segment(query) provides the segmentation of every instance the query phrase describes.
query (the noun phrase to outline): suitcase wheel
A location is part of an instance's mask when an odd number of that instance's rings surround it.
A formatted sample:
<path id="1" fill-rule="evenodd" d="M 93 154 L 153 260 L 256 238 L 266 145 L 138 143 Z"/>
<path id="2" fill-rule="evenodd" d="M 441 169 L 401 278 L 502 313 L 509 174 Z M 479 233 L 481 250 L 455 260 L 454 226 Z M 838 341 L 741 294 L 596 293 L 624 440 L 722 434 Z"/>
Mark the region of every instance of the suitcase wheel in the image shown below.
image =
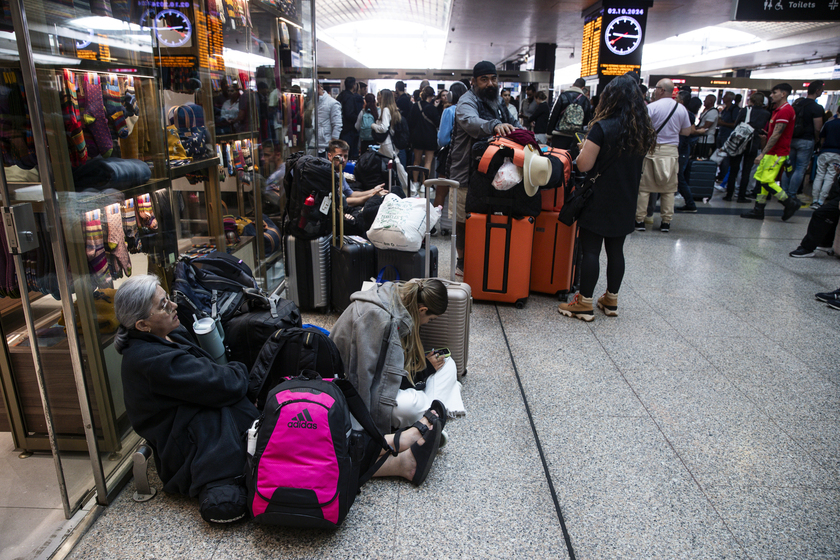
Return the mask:
<path id="1" fill-rule="evenodd" d="M 523 309 L 527 300 L 527 298 L 523 298 L 518 300 L 515 302 L 515 308 L 518 309 Z"/>

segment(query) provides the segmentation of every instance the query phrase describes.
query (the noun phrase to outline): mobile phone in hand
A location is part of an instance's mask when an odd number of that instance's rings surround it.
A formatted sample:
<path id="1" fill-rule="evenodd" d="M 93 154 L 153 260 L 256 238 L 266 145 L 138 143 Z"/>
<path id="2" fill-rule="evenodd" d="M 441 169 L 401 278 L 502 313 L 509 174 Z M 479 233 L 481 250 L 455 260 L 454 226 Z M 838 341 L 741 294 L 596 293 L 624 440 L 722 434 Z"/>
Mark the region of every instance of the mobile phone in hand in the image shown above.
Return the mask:
<path id="1" fill-rule="evenodd" d="M 445 358 L 451 356 L 451 351 L 447 348 L 442 348 L 440 349 L 436 349 L 434 352 L 435 355 L 440 356 Z"/>
<path id="2" fill-rule="evenodd" d="M 585 141 L 586 137 L 584 134 L 580 133 L 575 133 L 575 137 L 576 137 L 578 143 L 582 143 Z"/>

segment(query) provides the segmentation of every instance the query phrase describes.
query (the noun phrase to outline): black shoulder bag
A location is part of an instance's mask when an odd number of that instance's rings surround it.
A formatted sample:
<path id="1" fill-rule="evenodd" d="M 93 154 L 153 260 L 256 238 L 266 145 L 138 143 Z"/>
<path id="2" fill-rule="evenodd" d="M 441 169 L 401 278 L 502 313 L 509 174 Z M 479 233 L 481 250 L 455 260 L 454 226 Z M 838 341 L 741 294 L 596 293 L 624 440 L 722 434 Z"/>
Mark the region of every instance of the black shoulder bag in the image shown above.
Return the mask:
<path id="1" fill-rule="evenodd" d="M 565 225 L 570 226 L 577 220 L 585 207 L 592 193 L 592 190 L 597 180 L 606 168 L 617 160 L 619 153 L 618 151 L 610 158 L 605 158 L 597 168 L 595 173 L 589 174 L 581 187 L 575 189 L 571 196 L 564 204 L 559 213 L 558 220 Z"/>

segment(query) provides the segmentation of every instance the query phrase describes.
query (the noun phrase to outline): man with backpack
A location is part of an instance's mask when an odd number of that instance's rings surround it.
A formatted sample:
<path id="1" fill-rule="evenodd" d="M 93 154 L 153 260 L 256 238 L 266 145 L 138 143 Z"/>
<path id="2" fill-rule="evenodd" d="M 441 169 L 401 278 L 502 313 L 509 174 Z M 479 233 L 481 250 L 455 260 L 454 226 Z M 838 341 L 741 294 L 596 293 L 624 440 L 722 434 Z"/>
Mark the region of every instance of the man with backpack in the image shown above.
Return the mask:
<path id="1" fill-rule="evenodd" d="M 819 141 L 819 135 L 822 127 L 825 109 L 815 101 L 822 95 L 824 88 L 824 81 L 818 80 L 809 84 L 807 96 L 796 100 L 792 105 L 796 118 L 793 128 L 793 137 L 790 144 L 790 151 L 789 160 L 793 166 L 793 171 L 783 174 L 781 182 L 782 189 L 791 197 L 795 198 L 801 185 L 806 169 L 811 161 L 815 148 Z"/>
<path id="2" fill-rule="evenodd" d="M 356 129 L 355 125 L 359 114 L 362 110 L 364 105 L 364 98 L 355 92 L 356 86 L 356 79 L 353 77 L 347 77 L 344 82 L 345 88 L 335 99 L 341 104 L 342 122 L 342 131 L 339 139 L 346 141 L 350 148 L 350 159 L 354 160 L 358 159 L 359 153 L 359 133 Z"/>
<path id="3" fill-rule="evenodd" d="M 551 134 L 551 143 L 553 147 L 567 150 L 576 145 L 575 133 L 583 131 L 583 127 L 591 120 L 591 106 L 588 98 L 582 89 L 585 85 L 585 80 L 579 77 L 571 87 L 559 95 L 548 121 L 548 130 Z"/>
<path id="4" fill-rule="evenodd" d="M 512 118 L 499 93 L 498 79 L 495 65 L 488 61 L 481 61 L 474 66 L 472 88 L 461 96 L 456 107 L 450 154 L 451 162 L 450 178 L 458 182 L 465 193 L 469 185 L 473 145 L 477 140 L 495 135 L 506 136 L 521 126 Z M 465 210 L 466 196 L 459 195 L 456 216 L 456 248 L 458 255 L 456 270 L 456 276 L 463 276 L 463 261 L 466 214 Z"/>

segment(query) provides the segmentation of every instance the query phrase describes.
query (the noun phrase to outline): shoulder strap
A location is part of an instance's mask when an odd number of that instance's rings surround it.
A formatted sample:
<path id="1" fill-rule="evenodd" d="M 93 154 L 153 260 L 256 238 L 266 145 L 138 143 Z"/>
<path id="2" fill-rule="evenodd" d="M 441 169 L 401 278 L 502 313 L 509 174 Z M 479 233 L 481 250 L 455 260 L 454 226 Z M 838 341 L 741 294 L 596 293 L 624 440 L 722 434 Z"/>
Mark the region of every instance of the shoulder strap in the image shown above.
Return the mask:
<path id="1" fill-rule="evenodd" d="M 668 116 L 665 120 L 659 127 L 656 131 L 657 135 L 664 127 L 669 121 L 677 109 L 677 108 L 679 104 L 675 101 L 672 109 Z"/>
<path id="2" fill-rule="evenodd" d="M 383 434 L 377 429 L 371 416 L 364 402 L 350 381 L 343 379 L 338 379 L 333 381 L 343 393 L 349 409 L 353 416 L 369 435 L 375 443 L 383 449 L 389 452 L 383 455 L 364 473 L 359 475 L 359 487 L 366 483 L 385 462 L 389 455 L 398 456 L 398 451 L 389 445 L 385 439 Z"/>

